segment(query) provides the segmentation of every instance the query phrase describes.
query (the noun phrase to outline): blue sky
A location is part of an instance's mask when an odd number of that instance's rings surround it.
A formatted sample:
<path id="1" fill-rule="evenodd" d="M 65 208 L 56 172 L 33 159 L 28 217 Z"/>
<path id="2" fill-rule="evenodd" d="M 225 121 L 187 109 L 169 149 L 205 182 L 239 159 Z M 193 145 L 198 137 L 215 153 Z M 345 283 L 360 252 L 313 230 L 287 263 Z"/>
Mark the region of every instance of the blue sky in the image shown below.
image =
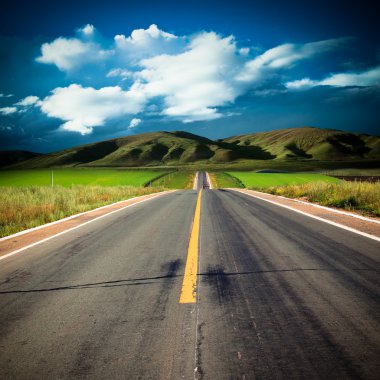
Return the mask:
<path id="1" fill-rule="evenodd" d="M 379 134 L 380 110 L 380 36 L 378 32 L 379 17 L 372 5 L 363 1 L 354 5 L 320 1 L 312 6 L 306 2 L 262 1 L 236 1 L 230 2 L 204 1 L 180 2 L 176 1 L 144 2 L 112 1 L 103 2 L 69 1 L 64 2 L 40 1 L 29 3 L 14 1 L 0 6 L 0 149 L 22 149 L 45 152 L 125 135 L 162 130 L 184 130 L 212 138 L 220 138 L 238 134 L 292 127 L 311 126 L 374 134 Z"/>

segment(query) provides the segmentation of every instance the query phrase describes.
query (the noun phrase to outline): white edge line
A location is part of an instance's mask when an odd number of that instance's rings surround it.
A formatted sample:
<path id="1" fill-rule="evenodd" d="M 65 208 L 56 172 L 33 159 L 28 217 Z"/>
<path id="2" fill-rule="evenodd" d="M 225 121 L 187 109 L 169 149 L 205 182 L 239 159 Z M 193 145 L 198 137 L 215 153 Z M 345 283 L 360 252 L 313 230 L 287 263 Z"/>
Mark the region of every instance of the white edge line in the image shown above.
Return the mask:
<path id="1" fill-rule="evenodd" d="M 115 213 L 123 210 L 129 207 L 134 206 L 153 199 L 157 197 L 168 193 L 166 192 L 160 192 L 151 197 L 132 204 L 127 205 L 121 208 L 99 216 L 93 219 L 58 233 L 33 243 L 11 252 L 0 257 L 0 261 L 16 254 L 23 251 L 45 242 L 59 236 L 84 226 L 88 224 Z M 137 198 L 139 197 L 134 197 Z M 135 198 L 130 198 L 133 199 Z"/>
<path id="2" fill-rule="evenodd" d="M 328 220 L 296 209 L 289 206 L 283 205 L 274 201 L 263 198 L 259 196 L 248 193 L 237 189 L 233 189 L 233 191 L 239 192 L 246 195 L 257 198 L 262 200 L 273 204 L 293 211 L 309 217 L 335 226 L 349 231 L 363 236 L 380 242 L 380 237 L 362 232 L 353 228 L 334 222 Z"/>
<path id="3" fill-rule="evenodd" d="M 198 184 L 198 178 L 199 172 L 197 171 L 195 175 L 193 187 L 193 190 L 197 190 Z"/>
<path id="4" fill-rule="evenodd" d="M 373 223 L 380 224 L 380 221 L 365 217 L 364 216 L 351 213 L 321 205 L 311 202 L 307 202 L 292 198 L 290 198 L 283 196 L 266 193 L 256 190 L 246 189 L 242 189 L 240 190 L 245 190 L 254 191 L 261 194 L 265 195 L 269 195 L 273 196 L 290 201 L 291 201 L 318 208 L 324 209 L 324 210 L 347 216 L 353 217 L 359 219 Z"/>
<path id="5" fill-rule="evenodd" d="M 0 242 L 20 236 L 25 234 L 31 232 L 47 227 L 67 221 L 78 217 L 84 215 L 112 206 L 128 201 L 151 195 L 152 194 L 148 194 L 144 195 L 130 198 L 113 203 L 109 204 L 93 209 L 80 213 L 75 214 L 64 218 L 38 226 L 18 232 L 17 233 L 0 238 Z M 164 192 L 156 193 L 159 194 L 163 194 L 167 192 L 165 190 Z"/>
<path id="6" fill-rule="evenodd" d="M 332 208 L 313 203 L 309 202 L 302 201 L 297 199 L 289 198 L 282 196 L 278 196 L 281 198 L 303 204 L 308 205 L 329 211 L 330 211 L 347 216 L 348 216 L 362 220 L 378 224 L 380 224 L 380 221 L 365 217 L 361 215 L 357 215 L 352 213 L 346 212 Z"/>
<path id="7" fill-rule="evenodd" d="M 209 189 L 213 189 L 212 183 L 208 172 L 206 172 L 207 182 L 208 180 L 209 185 Z"/>

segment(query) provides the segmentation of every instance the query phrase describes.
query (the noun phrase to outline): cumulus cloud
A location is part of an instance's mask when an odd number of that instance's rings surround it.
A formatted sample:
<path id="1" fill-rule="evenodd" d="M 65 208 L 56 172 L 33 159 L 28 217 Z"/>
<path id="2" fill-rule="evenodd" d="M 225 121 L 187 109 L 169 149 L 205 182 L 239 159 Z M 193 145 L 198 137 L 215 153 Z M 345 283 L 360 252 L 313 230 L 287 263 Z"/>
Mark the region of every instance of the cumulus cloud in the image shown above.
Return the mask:
<path id="1" fill-rule="evenodd" d="M 8 115 L 13 114 L 17 112 L 17 107 L 13 107 L 14 106 L 10 107 L 4 107 L 0 108 L 0 113 L 4 115 Z"/>
<path id="2" fill-rule="evenodd" d="M 351 86 L 360 87 L 375 86 L 380 85 L 380 66 L 374 68 L 360 72 L 342 73 L 334 74 L 322 80 L 311 80 L 310 78 L 306 78 L 299 80 L 288 82 L 284 85 L 290 89 L 303 89 L 318 86 L 348 87 Z"/>
<path id="3" fill-rule="evenodd" d="M 184 122 L 211 120 L 232 115 L 223 111 L 223 107 L 230 105 L 241 95 L 250 90 L 263 91 L 263 85 L 274 78 L 278 85 L 282 83 L 282 73 L 303 60 L 309 59 L 319 54 L 336 49 L 346 42 L 346 39 L 336 39 L 300 44 L 283 44 L 260 53 L 250 47 L 240 47 L 233 36 L 223 37 L 214 32 L 203 32 L 190 36 L 178 36 L 160 29 L 154 23 L 146 29 L 134 29 L 129 36 L 122 34 L 115 35 L 113 40 L 107 42 L 90 23 L 76 31 L 76 36 L 72 38 L 61 37 L 42 45 L 41 56 L 37 58 L 38 62 L 55 65 L 62 71 L 79 73 L 77 83 L 84 83 L 79 80 L 85 72 L 82 67 L 92 62 L 91 70 L 99 70 L 99 72 L 89 71 L 89 77 L 96 77 L 100 88 L 83 87 L 79 84 L 53 90 L 51 95 L 42 100 L 36 99 L 34 105 L 39 106 L 45 114 L 66 121 L 61 128 L 85 134 L 91 132 L 93 127 L 104 125 L 107 120 L 125 115 L 135 115 L 143 111 L 151 112 L 151 107 L 155 107 L 154 114 Z M 314 86 L 317 82 L 307 78 L 286 83 L 287 89 L 294 89 Z M 358 78 L 336 76 L 327 77 L 325 83 L 359 81 Z M 34 101 L 28 97 L 16 104 L 20 107 Z M 103 87 L 113 81 L 123 86 Z M 362 76 L 361 81 L 373 81 Z M 271 91 L 273 87 L 264 90 Z M 367 74 L 372 78 L 374 74 Z"/>
<path id="4" fill-rule="evenodd" d="M 122 34 L 114 36 L 115 48 L 115 55 L 122 61 L 137 64 L 140 59 L 156 56 L 162 54 L 173 54 L 182 51 L 186 44 L 186 39 L 164 31 L 159 29 L 154 23 L 146 29 L 137 29 L 132 31 L 131 35 L 127 37 Z"/>
<path id="5" fill-rule="evenodd" d="M 41 56 L 37 57 L 36 60 L 41 63 L 56 65 L 60 70 L 65 71 L 70 70 L 76 66 L 94 59 L 94 51 L 96 56 L 97 47 L 92 43 L 87 43 L 75 38 L 68 39 L 64 38 L 59 38 L 50 43 L 44 43 L 41 48 Z"/>
<path id="6" fill-rule="evenodd" d="M 12 94 L 6 94 L 0 93 L 0 98 L 9 98 L 15 96 Z"/>
<path id="7" fill-rule="evenodd" d="M 107 120 L 112 119 L 130 114 L 135 114 L 141 111 L 146 101 L 145 97 L 138 84 L 134 85 L 127 91 L 123 91 L 119 86 L 96 89 L 91 87 L 83 87 L 77 84 L 73 84 L 67 87 L 54 89 L 51 95 L 42 100 L 41 107 L 42 112 L 51 117 L 55 117 L 65 121 L 61 128 L 68 131 L 78 132 L 84 135 L 92 132 L 93 128 L 99 126 L 103 126 Z"/>
<path id="8" fill-rule="evenodd" d="M 40 104 L 40 100 L 39 97 L 35 96 L 28 96 L 26 97 L 20 101 L 14 104 L 16 106 L 28 107 L 31 106 L 36 106 Z"/>
<path id="9" fill-rule="evenodd" d="M 233 101 L 241 92 L 240 85 L 236 85 L 234 78 L 236 68 L 239 64 L 239 53 L 232 37 L 222 38 L 214 32 L 199 34 L 191 41 L 187 50 L 181 54 L 173 55 L 161 55 L 148 59 L 142 60 L 141 65 L 145 69 L 136 74 L 144 83 L 144 90 L 149 97 L 163 96 L 166 107 L 162 110 L 162 114 L 188 122 L 200 120 L 210 120 L 222 117 L 216 107 L 225 105 Z"/>
<path id="10" fill-rule="evenodd" d="M 133 45 L 145 45 L 149 44 L 154 40 L 160 39 L 169 41 L 178 38 L 174 35 L 161 30 L 155 24 L 151 24 L 148 29 L 136 29 L 132 31 L 131 36 L 127 38 L 123 35 L 115 35 L 115 39 L 117 43 L 129 43 Z"/>
<path id="11" fill-rule="evenodd" d="M 138 126 L 142 121 L 141 119 L 137 118 L 133 118 L 130 123 L 128 128 L 131 129 L 132 129 Z"/>
<path id="12" fill-rule="evenodd" d="M 102 47 L 106 40 L 100 38 L 93 25 L 88 24 L 77 30 L 77 37 L 68 38 L 64 37 L 60 37 L 50 42 L 42 44 L 41 49 L 41 55 L 35 59 L 38 63 L 53 64 L 61 71 L 72 71 L 85 65 L 96 62 L 115 64 L 131 64 L 136 65 L 140 59 L 164 53 L 171 53 L 178 52 L 185 44 L 185 39 L 159 29 L 154 23 L 148 29 L 134 29 L 129 37 L 122 34 L 116 35 L 114 37 L 112 46 Z"/>

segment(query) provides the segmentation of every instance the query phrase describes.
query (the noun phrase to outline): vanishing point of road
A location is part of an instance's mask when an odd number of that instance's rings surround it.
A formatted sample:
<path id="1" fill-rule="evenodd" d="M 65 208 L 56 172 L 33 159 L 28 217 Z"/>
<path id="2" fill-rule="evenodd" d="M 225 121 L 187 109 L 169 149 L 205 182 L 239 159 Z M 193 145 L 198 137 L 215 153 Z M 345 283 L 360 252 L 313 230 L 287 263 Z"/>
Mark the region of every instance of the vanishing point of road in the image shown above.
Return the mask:
<path id="1" fill-rule="evenodd" d="M 208 176 L 199 172 L 198 190 L 184 190 L 171 192 L 112 214 L 2 260 L 0 266 L 0 379 L 321 379 L 380 379 L 380 246 L 379 242 L 247 195 L 230 190 L 209 190 Z"/>

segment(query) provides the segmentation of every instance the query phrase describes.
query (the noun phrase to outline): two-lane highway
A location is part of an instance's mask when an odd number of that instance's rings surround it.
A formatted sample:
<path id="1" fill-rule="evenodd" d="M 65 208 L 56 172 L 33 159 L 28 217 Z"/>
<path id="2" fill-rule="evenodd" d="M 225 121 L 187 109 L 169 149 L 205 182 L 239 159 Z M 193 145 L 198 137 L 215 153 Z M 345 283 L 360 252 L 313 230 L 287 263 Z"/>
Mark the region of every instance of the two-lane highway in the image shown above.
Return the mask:
<path id="1" fill-rule="evenodd" d="M 158 379 L 229 379 L 233 378 L 258 379 L 346 379 L 377 379 L 380 372 L 380 308 L 379 243 L 375 241 L 234 191 L 204 189 L 200 198 L 197 191 L 177 191 L 124 210 L 1 261 L 0 273 L 0 378 L 39 379 L 73 378 Z M 180 303 L 197 199 L 200 199 L 196 303 Z"/>
<path id="2" fill-rule="evenodd" d="M 108 378 L 123 379 L 140 378 L 144 379 L 191 378 L 194 370 L 195 320 L 195 305 L 179 305 L 179 298 L 190 230 L 197 196 L 197 191 L 179 191 L 127 209 L 81 228 L 2 261 L 0 271 L 0 352 L 0 379 L 9 379 Z"/>

